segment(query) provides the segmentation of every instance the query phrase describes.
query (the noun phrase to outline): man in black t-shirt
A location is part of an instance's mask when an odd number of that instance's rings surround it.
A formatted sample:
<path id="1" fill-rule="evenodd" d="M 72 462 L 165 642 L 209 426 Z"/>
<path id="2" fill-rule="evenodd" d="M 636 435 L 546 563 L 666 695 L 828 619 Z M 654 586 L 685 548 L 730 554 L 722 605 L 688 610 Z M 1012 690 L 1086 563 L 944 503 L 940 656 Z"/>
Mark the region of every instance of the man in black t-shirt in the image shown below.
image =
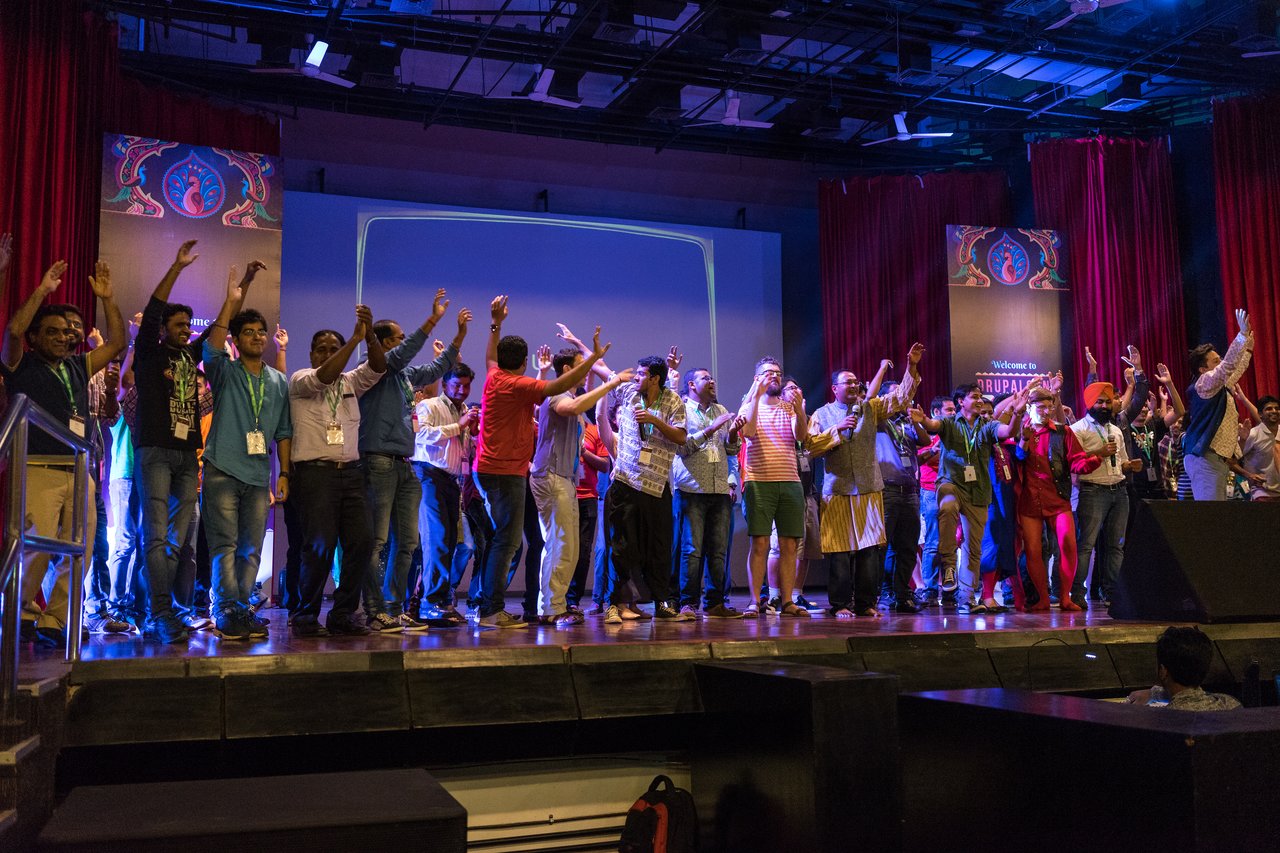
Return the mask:
<path id="1" fill-rule="evenodd" d="M 196 240 L 181 244 L 174 261 L 156 287 L 143 312 L 135 350 L 134 371 L 138 397 L 138 427 L 133 433 L 136 464 L 136 486 L 140 489 L 144 562 L 143 574 L 149 591 L 149 612 L 143 636 L 162 643 L 186 642 L 189 628 L 182 618 L 183 608 L 172 596 L 181 552 L 196 503 L 198 480 L 197 452 L 202 446 L 196 369 L 202 358 L 202 338 L 191 340 L 192 307 L 167 301 L 178 276 L 200 256 L 192 253 Z"/>
<path id="2" fill-rule="evenodd" d="M 122 350 L 126 339 L 123 319 L 114 299 L 108 266 L 99 260 L 89 284 L 100 302 L 108 325 L 105 343 L 85 355 L 69 355 L 68 322 L 63 314 L 40 305 L 58 289 L 68 264 L 59 260 L 48 269 L 37 288 L 10 320 L 0 356 L 0 373 L 10 394 L 23 393 L 80 438 L 88 436 L 92 427 L 87 388 L 89 377 L 105 367 Z M 70 539 L 74 499 L 74 456 L 66 444 L 33 428 L 28 439 L 28 464 L 26 474 L 26 525 L 41 536 Z M 54 647 L 66 643 L 70 558 L 51 559 L 48 554 L 29 552 L 24 569 L 22 589 L 23 637 Z M 85 562 L 90 558 L 97 518 L 91 512 L 85 520 Z M 49 570 L 55 571 L 54 585 L 42 610 L 35 600 Z M 92 479 L 87 479 L 91 502 L 95 491 Z M 24 337 L 31 351 L 23 352 Z"/>

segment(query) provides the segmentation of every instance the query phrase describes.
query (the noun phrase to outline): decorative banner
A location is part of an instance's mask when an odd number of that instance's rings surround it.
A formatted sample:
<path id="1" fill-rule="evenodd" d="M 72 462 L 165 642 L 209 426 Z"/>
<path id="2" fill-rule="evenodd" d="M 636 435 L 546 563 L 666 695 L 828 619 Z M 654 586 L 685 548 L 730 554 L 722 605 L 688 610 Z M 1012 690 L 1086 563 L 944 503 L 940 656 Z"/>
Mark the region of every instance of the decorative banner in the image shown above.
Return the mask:
<path id="1" fill-rule="evenodd" d="M 194 307 L 193 327 L 198 333 L 213 322 L 225 296 L 228 270 L 233 264 L 242 272 L 249 261 L 259 259 L 269 268 L 255 278 L 245 306 L 262 311 L 273 331 L 279 317 L 279 292 L 283 211 L 283 185 L 278 157 L 125 135 L 108 134 L 104 138 L 99 256 L 110 264 L 118 302 L 127 318 L 142 310 L 157 282 L 167 272 L 181 243 L 194 238 L 199 259 L 181 275 L 169 299 Z"/>
<path id="2" fill-rule="evenodd" d="M 1024 386 L 1032 377 L 1067 368 L 1072 358 L 1071 304 L 1059 232 L 1046 230 L 947 225 L 952 385 L 978 383 L 987 394 L 1010 393 Z"/>

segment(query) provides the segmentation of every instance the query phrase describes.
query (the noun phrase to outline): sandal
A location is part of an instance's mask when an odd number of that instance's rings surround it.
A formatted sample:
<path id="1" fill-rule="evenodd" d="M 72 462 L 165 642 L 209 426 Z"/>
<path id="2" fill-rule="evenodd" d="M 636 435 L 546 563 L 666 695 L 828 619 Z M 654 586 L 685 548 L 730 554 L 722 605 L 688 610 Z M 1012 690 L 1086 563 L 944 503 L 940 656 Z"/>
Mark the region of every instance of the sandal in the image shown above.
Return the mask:
<path id="1" fill-rule="evenodd" d="M 808 611 L 793 601 L 791 601 L 781 608 L 780 614 L 783 616 L 808 618 L 810 615 Z"/>
<path id="2" fill-rule="evenodd" d="M 759 605 L 756 603 L 751 603 L 744 608 L 743 613 L 743 617 L 747 619 L 754 619 L 759 618 Z"/>

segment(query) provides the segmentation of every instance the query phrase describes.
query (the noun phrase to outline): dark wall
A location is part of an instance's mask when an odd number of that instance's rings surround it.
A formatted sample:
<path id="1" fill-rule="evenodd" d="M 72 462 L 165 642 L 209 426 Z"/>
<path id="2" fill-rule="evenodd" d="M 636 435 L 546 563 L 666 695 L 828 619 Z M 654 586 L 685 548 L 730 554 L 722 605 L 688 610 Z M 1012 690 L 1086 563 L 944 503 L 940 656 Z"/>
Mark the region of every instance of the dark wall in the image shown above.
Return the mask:
<path id="1" fill-rule="evenodd" d="M 1202 342 L 1211 342 L 1220 347 L 1227 345 L 1226 323 L 1227 307 L 1223 305 L 1216 226 L 1214 170 L 1211 127 L 1182 128 L 1172 133 L 1172 158 L 1174 189 L 1177 211 L 1188 343 L 1192 345 Z"/>

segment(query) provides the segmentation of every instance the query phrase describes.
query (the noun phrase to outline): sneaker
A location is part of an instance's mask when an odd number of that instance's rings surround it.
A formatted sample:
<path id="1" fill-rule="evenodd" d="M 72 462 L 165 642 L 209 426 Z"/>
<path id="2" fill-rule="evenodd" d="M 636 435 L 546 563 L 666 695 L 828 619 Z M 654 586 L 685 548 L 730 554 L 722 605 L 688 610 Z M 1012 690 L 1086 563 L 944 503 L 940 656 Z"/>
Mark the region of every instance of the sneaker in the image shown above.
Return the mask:
<path id="1" fill-rule="evenodd" d="M 269 639 L 269 631 L 266 620 L 260 619 L 250 613 L 247 617 L 248 629 L 248 637 L 251 639 Z"/>
<path id="2" fill-rule="evenodd" d="M 823 608 L 816 606 L 804 596 L 800 595 L 794 600 L 798 605 L 804 609 L 811 612 L 822 612 Z"/>
<path id="3" fill-rule="evenodd" d="M 249 607 L 254 611 L 269 604 L 269 596 L 263 591 L 263 587 L 261 583 L 255 583 L 248 601 Z"/>
<path id="4" fill-rule="evenodd" d="M 404 612 L 414 615 L 418 615 L 421 613 L 422 605 L 422 598 L 415 596 L 409 598 L 405 605 Z"/>
<path id="5" fill-rule="evenodd" d="M 677 615 L 677 621 L 696 621 L 698 617 L 697 612 L 692 606 L 686 605 L 681 607 Z"/>
<path id="6" fill-rule="evenodd" d="M 189 636 L 186 626 L 174 615 L 166 618 L 153 620 L 148 623 L 144 629 L 143 636 L 146 640 L 163 644 L 174 644 L 186 642 Z"/>
<path id="7" fill-rule="evenodd" d="M 480 616 L 479 623 L 483 626 L 496 627 L 500 629 L 512 629 L 525 628 L 529 624 L 525 620 L 518 618 L 511 614 L 505 611 L 501 611 L 485 616 Z"/>
<path id="8" fill-rule="evenodd" d="M 304 621 L 293 621 L 290 627 L 291 633 L 293 637 L 303 638 L 314 637 L 327 637 L 330 633 L 326 626 L 320 624 L 318 621 L 308 619 Z"/>
<path id="9" fill-rule="evenodd" d="M 85 629 L 92 634 L 128 634 L 133 632 L 133 626 L 126 622 L 118 620 L 106 615 L 86 616 L 83 623 Z"/>
<path id="10" fill-rule="evenodd" d="M 244 640 L 249 638 L 249 627 L 248 620 L 244 618 L 237 611 L 228 611 L 215 618 L 215 634 L 223 640 Z"/>
<path id="11" fill-rule="evenodd" d="M 370 629 L 350 615 L 336 615 L 330 614 L 326 623 L 328 634 L 336 636 L 366 636 L 372 633 Z"/>
<path id="12" fill-rule="evenodd" d="M 655 620 L 664 620 L 677 621 L 681 618 L 679 612 L 672 607 L 666 602 L 658 602 L 655 604 L 654 615 Z"/>
<path id="13" fill-rule="evenodd" d="M 957 603 L 956 608 L 957 615 L 981 615 L 987 613 L 987 606 L 980 601 L 971 603 L 962 601 Z"/>
<path id="14" fill-rule="evenodd" d="M 940 606 L 941 602 L 932 591 L 922 588 L 914 591 L 913 596 L 917 604 L 923 608 L 930 607 Z"/>
<path id="15" fill-rule="evenodd" d="M 67 641 L 67 634 L 64 629 L 51 627 L 39 626 L 35 628 L 35 637 L 34 642 L 37 647 L 53 649 L 65 648 Z"/>
<path id="16" fill-rule="evenodd" d="M 744 614 L 727 604 L 721 604 L 706 609 L 704 612 L 707 618 L 722 619 L 742 619 Z"/>
<path id="17" fill-rule="evenodd" d="M 553 624 L 557 627 L 570 627 L 576 625 L 583 624 L 584 618 L 580 612 L 571 609 L 554 617 Z"/>
<path id="18" fill-rule="evenodd" d="M 890 612 L 901 614 L 919 614 L 924 608 L 913 599 L 906 599 L 895 603 L 889 607 Z"/>
<path id="19" fill-rule="evenodd" d="M 762 613 L 766 615 L 777 615 L 780 611 L 782 607 L 782 603 L 780 597 L 768 599 L 762 608 Z"/>
<path id="20" fill-rule="evenodd" d="M 429 626 L 427 623 L 414 618 L 408 613 L 402 613 L 396 618 L 405 632 L 423 632 L 428 630 Z"/>
<path id="21" fill-rule="evenodd" d="M 404 632 L 404 627 L 397 618 L 391 616 L 385 612 L 381 612 L 370 615 L 366 617 L 366 624 L 372 631 L 387 634 Z"/>
<path id="22" fill-rule="evenodd" d="M 956 570 L 954 566 L 944 566 L 941 586 L 942 592 L 954 592 L 958 587 L 958 583 L 956 575 Z"/>
<path id="23" fill-rule="evenodd" d="M 620 624 L 624 621 L 620 611 L 617 605 L 609 605 L 606 611 L 604 620 L 605 624 Z"/>
<path id="24" fill-rule="evenodd" d="M 597 602 L 598 603 L 593 603 L 591 607 L 585 611 L 585 615 L 590 616 L 600 615 L 606 613 L 606 607 Z"/>
<path id="25" fill-rule="evenodd" d="M 179 617 L 181 621 L 189 631 L 200 631 L 205 630 L 213 626 L 213 621 L 207 614 L 192 612 L 188 612 Z"/>

